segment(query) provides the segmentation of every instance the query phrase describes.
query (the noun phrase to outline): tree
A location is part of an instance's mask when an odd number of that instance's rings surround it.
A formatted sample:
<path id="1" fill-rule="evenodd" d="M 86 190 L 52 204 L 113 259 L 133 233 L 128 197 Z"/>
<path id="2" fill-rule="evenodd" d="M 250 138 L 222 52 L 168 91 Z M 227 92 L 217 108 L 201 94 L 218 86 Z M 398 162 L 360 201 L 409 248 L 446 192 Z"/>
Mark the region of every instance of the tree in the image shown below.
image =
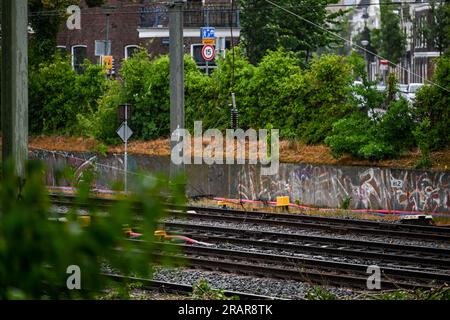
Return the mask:
<path id="1" fill-rule="evenodd" d="M 362 47 L 363 47 L 361 41 L 366 40 L 368 41 L 368 46 L 367 44 L 366 50 L 371 51 L 369 52 L 377 53 L 377 51 L 375 47 L 374 48 L 373 37 L 371 30 L 365 25 L 364 29 L 358 34 L 357 35 L 353 37 L 352 42 Z M 366 52 L 356 47 L 355 51 L 365 59 L 366 59 Z M 369 61 L 373 61 L 374 57 L 372 54 L 367 53 L 367 58 Z"/>
<path id="2" fill-rule="evenodd" d="M 428 23 L 424 24 L 421 31 L 424 35 L 427 42 L 428 43 L 433 45 L 433 47 L 437 48 L 440 53 L 443 53 L 449 47 L 450 43 L 450 1 L 443 2 L 434 0 L 430 0 L 430 18 Z"/>
<path id="3" fill-rule="evenodd" d="M 381 29 L 373 29 L 373 44 L 379 54 L 383 57 L 396 64 L 400 62 L 406 51 L 405 47 L 406 45 L 406 35 L 401 29 L 400 22 L 400 18 L 398 14 L 393 11 L 399 7 L 392 5 L 392 1 L 389 0 L 380 5 L 381 13 Z"/>
<path id="4" fill-rule="evenodd" d="M 450 93 L 450 51 L 436 59 L 436 69 L 432 81 L 436 84 L 425 86 L 419 90 L 416 96 L 415 107 L 420 121 L 429 121 L 429 125 L 423 127 L 427 130 L 426 135 L 428 139 L 431 150 L 437 150 L 450 146 Z"/>
<path id="5" fill-rule="evenodd" d="M 339 2 L 336 0 L 318 0 L 313 2 L 306 0 L 286 0 L 278 1 L 276 3 L 303 18 L 303 19 L 298 18 L 262 0 L 241 0 L 242 13 L 241 18 L 242 35 L 249 59 L 252 64 L 258 63 L 268 50 L 275 50 L 280 47 L 293 52 L 297 55 L 302 57 L 307 60 L 313 51 L 325 46 L 342 41 L 329 34 L 326 30 L 338 31 L 337 26 L 337 19 L 343 15 L 343 11 L 331 13 L 326 9 L 327 5 Z M 305 21 L 311 21 L 314 25 Z"/>
<path id="6" fill-rule="evenodd" d="M 29 0 L 29 21 L 34 33 L 30 40 L 30 65 L 37 65 L 55 53 L 57 44 L 56 39 L 62 23 L 67 15 L 66 8 L 70 5 L 78 5 L 80 1 L 66 0 Z"/>
<path id="7" fill-rule="evenodd" d="M 276 24 L 275 17 L 271 14 L 272 8 L 270 4 L 264 1 L 256 0 L 241 0 L 241 13 L 240 17 L 241 21 L 241 34 L 242 40 L 245 45 L 247 55 L 251 64 L 256 64 L 261 60 L 265 53 L 271 45 L 272 42 L 275 41 L 277 35 L 272 27 Z"/>
<path id="8" fill-rule="evenodd" d="M 55 53 L 57 44 L 56 41 L 57 35 L 64 21 L 68 16 L 66 10 L 69 5 L 80 5 L 80 0 L 29 0 L 29 21 L 34 33 L 30 40 L 30 65 L 37 65 L 48 57 L 50 57 Z M 104 4 L 105 0 L 85 0 L 86 4 L 90 7 L 99 6 Z"/>

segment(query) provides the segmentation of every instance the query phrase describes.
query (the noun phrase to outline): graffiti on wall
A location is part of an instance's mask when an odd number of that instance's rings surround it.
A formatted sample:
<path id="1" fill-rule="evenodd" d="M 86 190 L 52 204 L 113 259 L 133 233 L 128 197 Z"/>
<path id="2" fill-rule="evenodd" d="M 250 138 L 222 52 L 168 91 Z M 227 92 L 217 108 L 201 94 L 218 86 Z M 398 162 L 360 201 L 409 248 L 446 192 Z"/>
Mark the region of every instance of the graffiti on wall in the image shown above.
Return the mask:
<path id="1" fill-rule="evenodd" d="M 293 165 L 289 164 L 281 164 L 278 176 L 260 176 L 258 168 L 254 166 L 241 167 L 237 184 L 237 193 L 241 198 L 255 200 L 273 200 L 280 195 L 289 196 L 292 202 L 299 201 L 304 204 L 326 207 L 339 207 L 346 198 L 351 198 L 351 207 L 359 209 L 380 209 L 414 211 L 443 212 L 450 212 L 450 192 L 449 188 L 450 174 L 446 172 L 423 171 L 395 169 L 353 167 L 325 166 L 318 166 L 306 164 Z"/>
<path id="2" fill-rule="evenodd" d="M 259 166 L 246 164 L 227 167 L 218 165 L 214 166 L 187 166 L 188 182 L 191 190 L 190 195 L 201 194 L 209 194 L 226 197 L 237 197 L 254 200 L 273 200 L 278 196 L 289 196 L 292 202 L 299 201 L 303 204 L 324 207 L 339 207 L 345 199 L 350 198 L 350 207 L 358 209 L 379 209 L 436 212 L 450 212 L 450 172 L 379 168 L 334 166 L 303 164 L 280 164 L 278 175 L 268 176 L 261 176 Z M 47 185 L 61 185 L 61 181 L 56 181 L 56 171 L 67 165 L 73 169 L 75 174 L 75 182 L 82 179 L 87 169 L 93 171 L 98 175 L 94 186 L 104 188 L 123 177 L 123 155 L 113 155 L 102 157 L 87 153 L 71 153 L 47 151 L 32 151 L 30 157 L 44 160 L 47 164 Z M 133 156 L 129 158 L 129 167 L 133 176 L 139 171 L 155 173 L 168 172 L 170 159 L 166 157 Z M 66 182 L 66 186 L 74 182 Z"/>

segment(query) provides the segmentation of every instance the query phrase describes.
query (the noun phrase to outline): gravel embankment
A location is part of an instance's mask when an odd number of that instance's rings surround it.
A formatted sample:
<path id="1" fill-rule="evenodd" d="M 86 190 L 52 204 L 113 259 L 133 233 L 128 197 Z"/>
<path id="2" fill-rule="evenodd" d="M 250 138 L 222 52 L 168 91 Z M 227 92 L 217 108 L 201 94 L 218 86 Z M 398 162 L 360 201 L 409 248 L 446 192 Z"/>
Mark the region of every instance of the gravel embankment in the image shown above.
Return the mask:
<path id="1" fill-rule="evenodd" d="M 267 278 L 263 278 L 211 271 L 202 271 L 194 269 L 165 269 L 161 268 L 156 271 L 154 275 L 155 280 L 179 283 L 191 285 L 197 284 L 199 280 L 204 279 L 208 282 L 211 288 L 250 293 L 267 296 L 288 299 L 303 299 L 307 298 L 307 294 L 312 291 L 313 286 L 307 283 L 288 280 L 283 280 Z M 362 292 L 354 291 L 349 289 L 332 287 L 323 287 L 329 292 L 335 295 L 339 299 L 343 299 L 354 298 L 360 296 Z"/>

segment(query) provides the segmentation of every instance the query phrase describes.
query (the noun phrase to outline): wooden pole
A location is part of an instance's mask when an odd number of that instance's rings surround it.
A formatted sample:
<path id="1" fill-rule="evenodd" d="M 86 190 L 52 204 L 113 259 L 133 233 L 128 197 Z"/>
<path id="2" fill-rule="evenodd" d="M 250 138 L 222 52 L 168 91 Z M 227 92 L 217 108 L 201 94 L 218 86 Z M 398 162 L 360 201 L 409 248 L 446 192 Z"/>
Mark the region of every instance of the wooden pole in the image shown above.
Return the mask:
<path id="1" fill-rule="evenodd" d="M 2 79 L 1 104 L 2 144 L 2 156 L 3 170 L 5 170 L 5 165 L 6 160 L 14 161 L 16 173 L 19 177 L 25 178 L 25 163 L 28 157 L 28 37 L 28 27 L 27 0 L 2 0 L 2 70 L 1 75 Z"/>
<path id="2" fill-rule="evenodd" d="M 183 34 L 183 7 L 185 2 L 182 0 L 172 0 L 169 5 L 168 9 L 169 15 L 169 35 L 170 79 L 170 128 L 171 134 L 177 129 L 184 129 L 185 125 L 185 109 L 184 85 Z M 174 179 L 177 175 L 186 173 L 184 164 L 174 164 L 171 160 L 170 165 L 170 179 Z M 172 153 L 177 142 L 171 141 L 171 151 Z"/>

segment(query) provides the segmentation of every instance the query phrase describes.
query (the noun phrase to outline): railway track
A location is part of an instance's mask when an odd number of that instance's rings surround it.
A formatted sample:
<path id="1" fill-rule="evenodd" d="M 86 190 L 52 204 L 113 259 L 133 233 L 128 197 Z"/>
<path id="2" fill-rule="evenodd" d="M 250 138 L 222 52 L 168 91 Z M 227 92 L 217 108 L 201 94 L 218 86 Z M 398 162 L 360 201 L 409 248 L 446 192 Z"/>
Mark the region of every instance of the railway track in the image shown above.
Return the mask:
<path id="1" fill-rule="evenodd" d="M 259 276 L 297 280 L 328 285 L 348 286 L 366 289 L 368 275 L 367 270 L 368 265 L 362 262 L 351 263 L 301 257 L 287 252 L 347 257 L 379 261 L 383 264 L 391 262 L 397 265 L 381 266 L 382 274 L 382 289 L 411 288 L 430 288 L 450 283 L 450 250 L 443 248 L 414 246 L 370 241 L 354 240 L 325 236 L 320 236 L 295 233 L 261 231 L 206 225 L 197 222 L 206 221 L 225 221 L 235 223 L 250 223 L 302 229 L 306 228 L 347 231 L 359 233 L 396 236 L 405 239 L 431 239 L 445 243 L 450 240 L 450 229 L 445 228 L 403 225 L 357 220 L 298 215 L 249 212 L 211 208 L 187 207 L 168 209 L 170 215 L 178 220 L 160 222 L 167 231 L 179 231 L 205 242 L 234 244 L 244 247 L 251 247 L 270 250 L 277 249 L 284 252 L 279 254 L 184 245 L 177 245 L 184 251 L 179 254 L 164 252 L 154 253 L 160 257 L 170 257 L 181 264 L 187 261 L 189 266 L 197 268 L 249 274 Z M 74 198 L 58 196 L 56 201 L 52 200 L 55 205 L 73 206 L 89 208 L 93 205 L 99 209 L 109 207 L 117 200 L 107 199 L 93 199 L 91 203 L 77 203 Z M 134 209 L 138 214 L 139 210 L 137 205 Z M 189 219 L 179 221 L 181 217 Z"/>
<path id="2" fill-rule="evenodd" d="M 171 282 L 159 281 L 143 278 L 134 277 L 130 277 L 121 275 L 108 273 L 104 273 L 101 275 L 113 281 L 122 282 L 125 280 L 129 283 L 137 283 L 141 284 L 140 288 L 147 290 L 157 290 L 161 293 L 167 293 L 188 295 L 193 292 L 193 287 L 190 285 L 175 283 Z M 224 289 L 223 294 L 227 297 L 237 297 L 241 300 L 280 300 L 280 298 L 273 297 L 242 292 L 225 290 Z"/>
<path id="3" fill-rule="evenodd" d="M 195 206 L 173 207 L 167 211 L 169 215 L 176 216 L 183 216 L 191 219 L 215 221 L 224 221 L 238 223 L 246 223 L 294 228 L 299 229 L 319 230 L 340 233 L 351 233 L 373 235 L 383 237 L 388 236 L 403 239 L 413 239 L 425 241 L 441 241 L 450 244 L 450 228 L 443 227 L 410 225 L 395 223 L 380 222 L 364 220 L 336 218 L 298 214 L 284 214 L 265 212 L 236 210 Z M 67 206 L 76 206 L 89 208 L 93 206 L 100 209 L 110 207 L 118 200 L 105 198 L 91 198 L 88 203 L 78 202 L 76 198 L 71 196 L 56 194 L 49 194 L 51 201 L 54 205 Z M 135 212 L 139 212 L 139 204 L 132 205 Z"/>
<path id="4" fill-rule="evenodd" d="M 404 238 L 424 240 L 436 240 L 450 242 L 450 228 L 443 227 L 410 225 L 402 224 L 353 219 L 348 219 L 306 215 L 298 214 L 285 214 L 265 212 L 235 210 L 216 208 L 186 206 L 187 211 L 186 216 L 195 219 L 222 221 L 239 222 L 283 226 L 292 228 L 321 230 L 344 233 L 360 233 L 381 236 L 391 236 L 399 238 Z"/>
<path id="5" fill-rule="evenodd" d="M 295 253 L 316 254 L 323 254 L 333 256 L 340 256 L 369 259 L 393 262 L 411 268 L 411 263 L 416 268 L 422 267 L 443 268 L 450 269 L 450 250 L 444 249 L 385 243 L 369 241 L 342 239 L 331 237 L 314 236 L 276 232 L 245 230 L 242 229 L 200 225 L 190 223 L 170 222 L 164 222 L 164 229 L 175 232 L 180 232 L 197 240 L 219 244 L 233 244 L 243 246 L 249 246 L 264 249 L 278 249 Z"/>
<path id="6" fill-rule="evenodd" d="M 367 289 L 368 265 L 339 262 L 271 254 L 253 253 L 246 251 L 231 250 L 187 245 L 171 245 L 179 248 L 179 253 L 155 252 L 156 258 L 165 259 L 170 258 L 171 262 L 176 265 L 194 267 L 209 270 L 216 270 L 256 276 L 295 280 L 312 283 L 318 283 L 324 285 L 334 285 L 351 287 L 363 289 Z M 437 272 L 413 270 L 384 267 L 381 270 L 381 289 L 398 289 L 433 288 L 450 283 L 450 275 Z M 139 241 L 129 240 L 135 243 L 139 248 Z"/>

